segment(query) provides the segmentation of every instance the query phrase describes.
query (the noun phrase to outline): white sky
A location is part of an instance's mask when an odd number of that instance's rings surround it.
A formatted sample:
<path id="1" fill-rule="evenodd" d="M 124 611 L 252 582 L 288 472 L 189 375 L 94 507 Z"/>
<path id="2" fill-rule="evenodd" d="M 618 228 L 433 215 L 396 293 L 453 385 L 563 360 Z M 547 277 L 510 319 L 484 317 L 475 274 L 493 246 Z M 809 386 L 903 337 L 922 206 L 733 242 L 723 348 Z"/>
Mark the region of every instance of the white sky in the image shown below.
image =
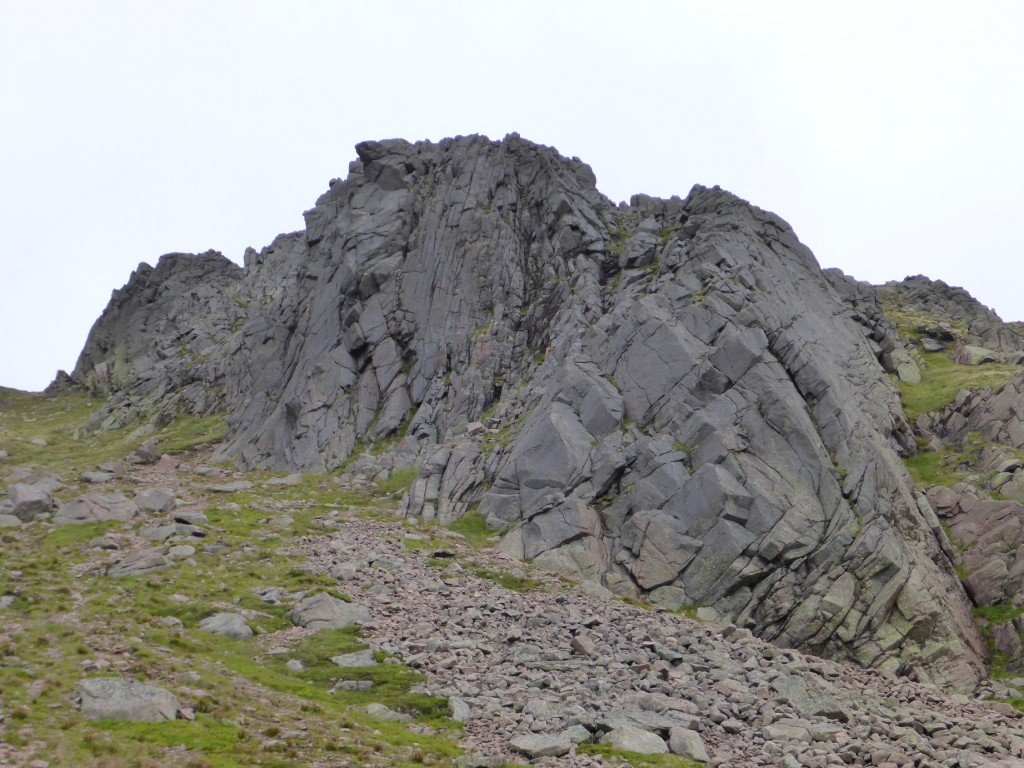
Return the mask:
<path id="1" fill-rule="evenodd" d="M 706 2 L 538 2 L 341 2 L 0 0 L 0 385 L 43 389 L 58 368 L 71 370 L 93 321 L 137 265 L 167 252 L 217 249 L 240 263 L 245 246 L 263 247 L 278 233 L 302 228 L 302 214 L 355 157 L 354 143 L 373 138 L 432 139 L 479 132 L 498 140 L 511 130 L 590 163 L 603 193 L 617 201 L 636 193 L 685 196 L 693 183 L 718 184 L 787 219 L 823 264 L 876 283 L 920 273 L 966 288 L 1008 320 L 1024 320 L 1020 211 L 1024 202 L 1024 2 Z"/>

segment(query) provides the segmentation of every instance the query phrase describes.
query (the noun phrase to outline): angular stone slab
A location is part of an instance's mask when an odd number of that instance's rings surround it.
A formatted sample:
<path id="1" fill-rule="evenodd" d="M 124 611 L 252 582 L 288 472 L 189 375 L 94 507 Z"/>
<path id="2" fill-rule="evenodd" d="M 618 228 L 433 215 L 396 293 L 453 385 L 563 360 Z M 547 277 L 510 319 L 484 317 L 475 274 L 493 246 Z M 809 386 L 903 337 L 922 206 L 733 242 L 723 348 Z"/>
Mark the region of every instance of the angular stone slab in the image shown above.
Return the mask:
<path id="1" fill-rule="evenodd" d="M 165 569 L 171 565 L 171 561 L 158 549 L 149 549 L 133 552 L 109 569 L 108 575 L 115 578 L 121 578 L 141 575 Z"/>
<path id="2" fill-rule="evenodd" d="M 95 678 L 81 681 L 76 688 L 77 695 L 81 697 L 81 714 L 89 720 L 116 720 L 146 722 L 160 722 L 175 719 L 179 706 L 177 698 L 164 688 L 144 684 L 135 680 L 116 678 Z"/>
<path id="3" fill-rule="evenodd" d="M 295 605 L 289 614 L 294 624 L 315 630 L 341 628 L 369 621 L 370 613 L 365 607 L 344 601 L 322 592 L 306 598 Z"/>
<path id="4" fill-rule="evenodd" d="M 56 524 L 83 524 L 99 522 L 128 522 L 137 514 L 138 508 L 135 502 L 118 493 L 90 495 L 78 498 L 59 509 L 52 521 Z"/>
<path id="5" fill-rule="evenodd" d="M 199 621 L 198 628 L 203 631 L 221 636 L 238 639 L 244 639 L 252 637 L 254 633 L 241 615 L 233 613 L 219 613 Z"/>
<path id="6" fill-rule="evenodd" d="M 174 494 L 166 489 L 158 488 L 150 488 L 141 491 L 135 495 L 135 501 L 140 509 L 162 513 L 172 510 L 176 504 L 176 499 Z"/>
<path id="7" fill-rule="evenodd" d="M 52 499 L 49 493 L 34 486 L 22 483 L 16 483 L 8 489 L 8 499 L 11 506 L 9 513 L 17 517 L 24 522 L 28 522 L 39 516 L 50 512 L 52 505 Z"/>
<path id="8" fill-rule="evenodd" d="M 610 731 L 601 738 L 601 743 L 607 744 L 616 749 L 648 755 L 669 753 L 669 747 L 661 737 L 648 731 L 637 728 L 626 726 Z"/>
<path id="9" fill-rule="evenodd" d="M 558 734 L 530 734 L 514 738 L 510 741 L 510 745 L 514 750 L 523 754 L 532 759 L 544 757 L 559 757 L 568 754 L 572 746 L 568 737 Z"/>

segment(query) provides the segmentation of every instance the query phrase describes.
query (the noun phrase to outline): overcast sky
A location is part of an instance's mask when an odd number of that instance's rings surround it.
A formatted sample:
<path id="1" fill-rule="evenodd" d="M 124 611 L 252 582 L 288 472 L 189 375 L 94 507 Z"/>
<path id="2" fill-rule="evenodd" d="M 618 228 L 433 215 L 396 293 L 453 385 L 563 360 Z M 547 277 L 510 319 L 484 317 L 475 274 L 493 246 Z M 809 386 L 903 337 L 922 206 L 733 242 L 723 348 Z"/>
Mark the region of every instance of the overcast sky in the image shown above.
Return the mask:
<path id="1" fill-rule="evenodd" d="M 1024 199 L 1024 2 L 997 2 L 616 2 L 336 2 L 0 0 L 0 385 L 43 389 L 58 368 L 72 369 L 92 323 L 136 266 L 168 252 L 216 249 L 240 263 L 245 246 L 263 247 L 278 233 L 302 228 L 302 214 L 355 157 L 354 143 L 372 138 L 432 139 L 479 132 L 498 140 L 512 130 L 593 166 L 600 190 L 617 202 L 637 193 L 684 196 L 693 184 L 720 185 L 788 220 L 821 263 L 875 283 L 921 273 L 965 288 L 1008 320 L 1024 320 L 1024 256 L 1020 224 Z"/>

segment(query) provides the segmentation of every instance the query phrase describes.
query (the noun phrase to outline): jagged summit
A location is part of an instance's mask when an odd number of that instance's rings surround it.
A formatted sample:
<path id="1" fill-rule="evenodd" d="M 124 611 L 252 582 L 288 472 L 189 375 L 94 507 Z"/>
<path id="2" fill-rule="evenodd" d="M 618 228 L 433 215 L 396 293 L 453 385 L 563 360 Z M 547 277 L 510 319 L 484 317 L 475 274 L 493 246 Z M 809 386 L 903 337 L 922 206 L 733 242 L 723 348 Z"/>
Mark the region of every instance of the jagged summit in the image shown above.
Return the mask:
<path id="1" fill-rule="evenodd" d="M 476 137 L 413 144 L 398 140 L 361 143 L 346 180 L 336 181 L 305 215 L 306 230 L 281 236 L 238 268 L 215 254 L 170 257 L 136 273 L 96 324 L 73 376 L 75 381 L 111 398 L 91 428 L 116 426 L 181 411 L 229 413 L 230 430 L 218 454 L 245 467 L 382 472 L 415 465 L 420 473 L 403 505 L 404 514 L 449 521 L 475 508 L 496 528 L 511 527 L 501 547 L 572 577 L 600 582 L 620 594 L 646 597 L 669 608 L 698 604 L 775 642 L 951 685 L 971 686 L 982 676 L 986 651 L 943 545 L 943 529 L 899 460 L 918 449 L 890 375 L 906 363 L 874 292 L 837 273 L 824 273 L 785 221 L 717 188 L 694 187 L 685 199 L 638 196 L 619 207 L 598 192 L 587 165 L 512 135 L 499 143 Z M 358 457 L 375 443 L 384 456 Z"/>

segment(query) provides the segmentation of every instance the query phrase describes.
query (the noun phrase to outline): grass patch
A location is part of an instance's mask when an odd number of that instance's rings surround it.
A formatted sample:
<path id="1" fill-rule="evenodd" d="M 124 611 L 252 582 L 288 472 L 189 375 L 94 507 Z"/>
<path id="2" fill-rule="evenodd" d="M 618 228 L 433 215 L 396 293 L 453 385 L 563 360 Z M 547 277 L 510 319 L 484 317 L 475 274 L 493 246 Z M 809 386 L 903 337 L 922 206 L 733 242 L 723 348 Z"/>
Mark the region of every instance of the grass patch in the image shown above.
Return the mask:
<path id="1" fill-rule="evenodd" d="M 921 356 L 925 364 L 921 371 L 922 377 L 921 382 L 917 384 L 898 382 L 900 397 L 907 417 L 912 422 L 922 415 L 939 410 L 952 403 L 960 391 L 989 387 L 997 389 L 1005 385 L 1020 368 L 1006 364 L 988 364 L 980 366 L 962 366 L 955 363 L 944 353 L 923 353 Z"/>
<path id="2" fill-rule="evenodd" d="M 389 496 L 394 496 L 403 494 L 409 490 L 417 478 L 419 473 L 418 467 L 411 467 L 392 471 L 387 479 L 378 483 L 378 490 L 382 493 Z"/>
<path id="3" fill-rule="evenodd" d="M 490 580 L 511 591 L 522 592 L 527 592 L 542 586 L 542 582 L 528 577 L 518 576 L 509 573 L 505 573 L 485 568 L 476 568 L 473 572 L 479 578 Z"/>
<path id="4" fill-rule="evenodd" d="M 598 756 L 615 764 L 628 763 L 636 768 L 701 768 L 706 764 L 669 754 L 649 755 L 616 749 L 606 744 L 582 744 L 577 749 L 578 753 Z"/>
<path id="5" fill-rule="evenodd" d="M 500 536 L 501 532 L 490 529 L 486 523 L 486 518 L 474 509 L 468 512 L 445 527 L 450 530 L 463 536 L 469 545 L 476 548 L 481 548 L 490 546 L 496 538 Z"/>

